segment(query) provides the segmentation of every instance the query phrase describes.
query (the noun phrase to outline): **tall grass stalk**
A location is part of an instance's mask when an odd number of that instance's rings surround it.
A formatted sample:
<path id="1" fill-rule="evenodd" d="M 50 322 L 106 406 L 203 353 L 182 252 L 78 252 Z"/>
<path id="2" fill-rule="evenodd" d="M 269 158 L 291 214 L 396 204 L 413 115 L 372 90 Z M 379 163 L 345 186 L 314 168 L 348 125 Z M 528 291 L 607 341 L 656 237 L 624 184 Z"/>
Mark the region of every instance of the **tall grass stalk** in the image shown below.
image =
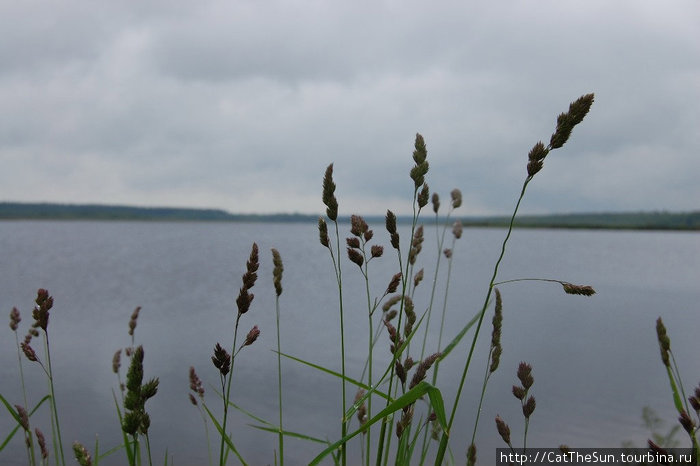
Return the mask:
<path id="1" fill-rule="evenodd" d="M 283 290 L 281 282 L 283 270 L 283 263 L 279 253 L 274 247 L 271 251 L 273 258 L 273 281 L 275 289 L 275 304 L 276 326 L 277 348 L 278 392 L 278 413 L 279 421 L 278 446 L 279 462 L 280 466 L 284 466 L 284 446 L 283 423 L 283 406 L 282 383 L 281 354 L 280 329 L 280 304 L 279 300 Z"/>
<path id="2" fill-rule="evenodd" d="M 449 439 L 449 431 L 452 426 L 470 365 L 485 313 L 488 307 L 498 274 L 499 267 L 504 257 L 508 241 L 512 233 L 515 219 L 527 188 L 535 175 L 542 169 L 544 160 L 550 151 L 562 147 L 568 139 L 574 127 L 582 121 L 590 109 L 594 99 L 594 94 L 586 94 L 570 104 L 569 111 L 558 116 L 556 129 L 550 138 L 550 142 L 546 148 L 541 142 L 535 144 L 528 155 L 527 176 L 523 183 L 522 188 L 511 217 L 506 235 L 502 243 L 499 256 L 494 266 L 493 272 L 486 293 L 470 348 L 464 366 L 451 412 L 448 423 L 448 432 L 443 432 L 435 461 L 436 466 L 442 464 Z"/>

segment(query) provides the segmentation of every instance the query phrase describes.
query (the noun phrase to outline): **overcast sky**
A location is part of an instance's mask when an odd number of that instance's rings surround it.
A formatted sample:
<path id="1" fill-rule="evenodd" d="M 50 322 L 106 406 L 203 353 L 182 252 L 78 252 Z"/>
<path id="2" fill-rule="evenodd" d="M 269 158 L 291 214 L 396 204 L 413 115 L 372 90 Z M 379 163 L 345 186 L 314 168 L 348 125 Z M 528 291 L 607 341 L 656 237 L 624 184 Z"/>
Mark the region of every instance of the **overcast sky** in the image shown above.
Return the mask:
<path id="1" fill-rule="evenodd" d="M 395 1 L 66 1 L 0 1 L 0 200 L 224 208 L 232 212 L 322 212 L 321 183 L 325 167 L 333 161 L 341 215 L 409 211 L 413 185 L 408 175 L 416 131 L 425 137 L 430 165 L 427 183 L 447 201 L 453 187 L 464 192 L 463 214 L 504 214 L 510 212 L 526 174 L 527 153 L 537 140 L 549 141 L 558 114 L 583 93 L 595 92 L 597 101 L 565 147 L 551 153 L 530 187 L 522 211 L 532 213 L 640 210 L 691 210 L 700 208 L 700 2 L 696 0 L 659 0 Z"/>

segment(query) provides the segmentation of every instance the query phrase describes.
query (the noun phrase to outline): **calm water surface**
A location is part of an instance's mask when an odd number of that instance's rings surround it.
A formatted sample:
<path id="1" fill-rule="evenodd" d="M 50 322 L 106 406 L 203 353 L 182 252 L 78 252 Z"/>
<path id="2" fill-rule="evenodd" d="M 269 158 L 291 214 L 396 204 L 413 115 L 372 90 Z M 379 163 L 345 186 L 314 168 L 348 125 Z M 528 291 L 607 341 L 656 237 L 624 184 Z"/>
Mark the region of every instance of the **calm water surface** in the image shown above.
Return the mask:
<path id="1" fill-rule="evenodd" d="M 177 465 L 207 464 L 205 432 L 200 414 L 188 401 L 188 368 L 194 366 L 205 383 L 209 405 L 218 409 L 214 389 L 219 377 L 209 358 L 217 341 L 229 349 L 232 343 L 236 298 L 253 240 L 260 246 L 261 262 L 252 310 L 241 318 L 242 334 L 257 324 L 263 333 L 257 342 L 240 353 L 235 365 L 233 400 L 257 415 L 275 423 L 277 390 L 275 319 L 270 247 L 278 248 L 284 260 L 281 329 L 283 351 L 338 370 L 339 366 L 339 337 L 336 287 L 329 255 L 318 243 L 316 225 L 297 224 L 84 222 L 0 222 L 0 298 L 6 318 L 14 305 L 22 312 L 20 339 L 27 330 L 37 287 L 47 288 L 55 299 L 49 326 L 59 413 L 66 448 L 76 439 L 93 451 L 97 435 L 102 452 L 118 444 L 121 437 L 112 396 L 119 383 L 110 366 L 115 350 L 130 345 L 127 324 L 133 308 L 142 306 L 135 341 L 145 347 L 145 378 L 160 377 L 160 390 L 146 406 L 151 416 L 151 441 L 158 464 L 167 451 Z M 499 278 L 555 278 L 594 286 L 598 293 L 592 298 L 565 295 L 557 284 L 522 282 L 500 286 L 504 301 L 503 354 L 500 367 L 490 381 L 477 438 L 480 458 L 486 463 L 494 448 L 502 446 L 493 421 L 497 413 L 510 424 L 515 445 L 522 444 L 523 423 L 519 403 L 510 393 L 519 361 L 532 363 L 537 407 L 529 425 L 528 446 L 615 447 L 628 440 L 642 446 L 649 434 L 641 423 L 642 408 L 652 406 L 671 428 L 676 419 L 667 380 L 659 355 L 654 328 L 656 317 L 663 316 L 688 390 L 700 380 L 697 334 L 700 327 L 700 236 L 694 233 L 515 230 Z M 444 340 L 450 340 L 480 307 L 505 231 L 498 229 L 467 229 L 456 245 Z M 339 437 L 340 385 L 336 379 L 290 361 L 284 361 L 285 428 L 335 440 Z M 345 261 L 344 270 L 348 374 L 359 377 L 367 350 L 367 315 L 363 281 L 355 265 Z M 457 462 L 462 464 L 471 433 L 491 330 L 489 314 L 460 406 L 450 445 Z M 236 412 L 233 418 L 234 441 L 250 464 L 273 464 L 277 437 L 245 426 L 251 420 Z M 5 326 L 0 335 L 0 391 L 12 404 L 22 402 L 14 334 Z M 398 266 L 381 224 L 376 225 L 375 241 L 387 247 L 385 256 L 371 263 L 372 295 L 380 295 Z M 450 408 L 468 346 L 467 337 L 441 366 L 438 384 Z M 427 279 L 417 288 L 416 309 L 426 309 L 435 265 L 435 235 L 429 227 L 419 263 Z M 284 445 L 288 464 L 306 464 L 320 449 L 317 445 L 291 439 Z M 36 402 L 46 393 L 46 383 L 38 366 L 23 360 L 30 398 Z M 1 464 L 26 464 L 22 441 L 17 435 L 0 455 Z M 46 408 L 32 418 L 32 425 L 50 433 Z M 4 409 L 0 415 L 0 438 L 15 426 Z M 434 317 L 428 338 L 430 353 L 436 349 L 439 326 Z M 388 361 L 387 338 L 383 334 L 376 351 L 380 360 Z M 436 311 L 441 310 L 445 273 L 439 272 Z M 122 451 L 100 462 L 106 466 L 125 463 Z M 355 442 L 349 449 L 356 456 L 360 446 Z"/>

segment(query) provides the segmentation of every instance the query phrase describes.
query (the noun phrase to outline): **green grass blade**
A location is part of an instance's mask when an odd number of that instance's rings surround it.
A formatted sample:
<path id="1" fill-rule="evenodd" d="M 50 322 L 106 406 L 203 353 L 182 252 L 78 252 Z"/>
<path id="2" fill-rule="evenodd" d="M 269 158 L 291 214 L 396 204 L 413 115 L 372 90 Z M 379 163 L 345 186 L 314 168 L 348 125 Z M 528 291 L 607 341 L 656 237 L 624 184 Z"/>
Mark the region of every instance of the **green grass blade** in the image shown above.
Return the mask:
<path id="1" fill-rule="evenodd" d="M 290 431 L 283 430 L 282 433 L 283 435 L 313 442 L 318 443 L 329 445 L 329 441 L 325 439 L 321 439 L 304 434 L 299 433 Z M 247 424 L 251 427 L 261 430 L 277 434 L 281 431 L 275 426 L 261 426 L 259 425 Z"/>
<path id="2" fill-rule="evenodd" d="M 0 393 L 0 401 L 4 404 L 6 408 L 17 422 L 17 426 L 11 431 L 5 439 L 0 446 L 0 451 L 2 451 L 5 447 L 11 440 L 14 436 L 20 427 L 20 421 L 19 416 L 14 409 L 4 397 Z M 29 416 L 33 415 L 44 402 L 51 398 L 48 394 L 41 399 L 33 409 L 29 412 Z"/>
<path id="3" fill-rule="evenodd" d="M 359 434 L 365 431 L 372 425 L 380 421 L 387 416 L 413 403 L 426 394 L 430 397 L 431 403 L 435 400 L 437 405 L 432 407 L 436 411 L 437 418 L 445 432 L 447 431 L 447 423 L 441 394 L 439 390 L 427 382 L 423 381 L 391 403 L 358 429 L 332 444 L 311 461 L 310 465 L 318 464 L 321 460 L 340 446 Z"/>
<path id="4" fill-rule="evenodd" d="M 112 389 L 113 397 L 118 416 L 120 428 L 123 438 L 123 445 L 130 465 L 135 465 L 135 452 L 131 449 L 129 440 L 127 435 L 122 428 L 123 423 L 123 419 L 122 415 L 116 395 Z"/>
<path id="5" fill-rule="evenodd" d="M 222 427 L 216 418 L 211 412 L 205 404 L 203 406 L 222 438 L 229 448 L 237 457 L 242 464 L 247 465 L 247 464 L 238 451 L 228 435 L 224 432 Z"/>
<path id="6" fill-rule="evenodd" d="M 460 331 L 455 337 L 441 352 L 442 353 L 439 359 L 440 361 L 444 359 L 454 348 L 461 341 L 464 336 L 478 320 L 481 313 L 477 313 Z"/>
<path id="7" fill-rule="evenodd" d="M 323 372 L 325 373 L 342 379 L 343 377 L 341 373 L 332 370 L 324 367 L 299 358 L 289 355 L 285 353 L 280 353 L 280 355 Z M 345 380 L 358 387 L 366 390 L 370 390 L 369 386 L 357 380 L 347 376 L 344 376 Z M 385 399 L 389 398 L 387 394 L 382 392 L 375 389 L 373 392 Z"/>

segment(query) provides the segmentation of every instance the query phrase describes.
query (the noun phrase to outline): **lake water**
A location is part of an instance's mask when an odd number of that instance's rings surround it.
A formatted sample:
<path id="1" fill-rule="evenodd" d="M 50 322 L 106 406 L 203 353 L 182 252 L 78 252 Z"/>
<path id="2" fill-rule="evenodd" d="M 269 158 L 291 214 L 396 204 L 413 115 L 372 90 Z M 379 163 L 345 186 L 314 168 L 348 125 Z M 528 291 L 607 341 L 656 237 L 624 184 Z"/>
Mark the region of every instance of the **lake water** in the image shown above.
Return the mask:
<path id="1" fill-rule="evenodd" d="M 47 288 L 55 299 L 49 329 L 58 406 L 67 456 L 75 439 L 93 451 L 97 434 L 102 452 L 120 443 L 121 436 L 112 396 L 118 382 L 110 367 L 114 351 L 130 344 L 127 325 L 133 308 L 142 305 L 135 340 L 145 348 L 145 378 L 160 377 L 159 393 L 146 404 L 151 417 L 151 443 L 158 465 L 166 453 L 179 465 L 207 464 L 206 440 L 201 416 L 188 400 L 188 368 L 193 365 L 204 382 L 209 406 L 220 409 L 213 391 L 219 379 L 210 359 L 215 342 L 231 348 L 235 317 L 235 301 L 253 240 L 260 246 L 261 264 L 252 309 L 241 318 L 241 334 L 258 324 L 262 336 L 236 358 L 232 400 L 273 423 L 277 418 L 276 336 L 270 247 L 279 249 L 285 266 L 281 301 L 282 351 L 338 370 L 339 340 L 337 294 L 330 256 L 319 243 L 315 224 L 165 223 L 115 222 L 0 222 L 0 301 L 7 320 L 13 305 L 21 310 L 20 339 L 30 325 L 33 300 L 39 287 Z M 519 403 L 510 393 L 519 361 L 532 363 L 535 382 L 530 392 L 538 399 L 528 433 L 528 446 L 616 447 L 629 440 L 642 447 L 649 435 L 640 420 L 643 407 L 652 406 L 670 429 L 676 419 L 665 370 L 661 363 L 655 333 L 655 319 L 662 315 L 688 392 L 699 382 L 698 333 L 700 326 L 700 236 L 696 233 L 603 231 L 515 230 L 500 270 L 499 280 L 539 277 L 592 285 L 598 292 L 593 298 L 565 295 L 556 283 L 522 282 L 500 286 L 504 302 L 503 351 L 500 368 L 490 380 L 477 437 L 478 455 L 484 465 L 502 444 L 493 420 L 497 413 L 510 424 L 514 446 L 522 446 L 523 421 Z M 480 308 L 505 230 L 501 229 L 466 229 L 455 250 L 444 339 L 448 341 Z M 340 437 L 340 381 L 292 361 L 283 361 L 285 429 L 334 440 Z M 348 375 L 359 378 L 367 345 L 367 315 L 364 282 L 355 264 L 343 261 Z M 449 444 L 460 465 L 470 438 L 491 331 L 489 309 Z M 232 423 L 234 441 L 249 464 L 273 464 L 276 436 L 246 426 L 251 420 L 234 411 Z M 0 391 L 12 404 L 22 401 L 14 336 L 5 322 L 0 338 Z M 370 263 L 373 296 L 380 295 L 399 266 L 382 225 L 369 225 L 375 229 L 374 242 L 385 245 L 385 256 Z M 442 364 L 438 384 L 449 410 L 471 337 L 471 332 Z M 425 267 L 425 280 L 417 287 L 416 309 L 426 309 L 434 270 L 436 243 L 433 228 L 428 228 L 418 266 Z M 322 449 L 318 445 L 290 439 L 285 444 L 287 464 L 305 464 Z M 48 391 L 39 367 L 23 360 L 30 398 L 35 402 Z M 23 442 L 18 434 L 0 455 L 1 464 L 26 464 Z M 32 418 L 32 425 L 51 435 L 46 408 Z M 5 409 L 0 410 L 0 437 L 4 438 L 14 424 Z M 434 313 L 439 316 L 446 263 L 443 257 Z M 389 361 L 386 333 L 377 344 L 378 360 Z M 438 326 L 434 316 L 428 339 L 431 353 L 436 349 Z M 106 465 L 125 464 L 124 454 L 119 452 L 100 463 Z M 358 441 L 350 443 L 350 464 L 358 463 Z M 403 229 L 403 246 L 409 233 Z"/>

